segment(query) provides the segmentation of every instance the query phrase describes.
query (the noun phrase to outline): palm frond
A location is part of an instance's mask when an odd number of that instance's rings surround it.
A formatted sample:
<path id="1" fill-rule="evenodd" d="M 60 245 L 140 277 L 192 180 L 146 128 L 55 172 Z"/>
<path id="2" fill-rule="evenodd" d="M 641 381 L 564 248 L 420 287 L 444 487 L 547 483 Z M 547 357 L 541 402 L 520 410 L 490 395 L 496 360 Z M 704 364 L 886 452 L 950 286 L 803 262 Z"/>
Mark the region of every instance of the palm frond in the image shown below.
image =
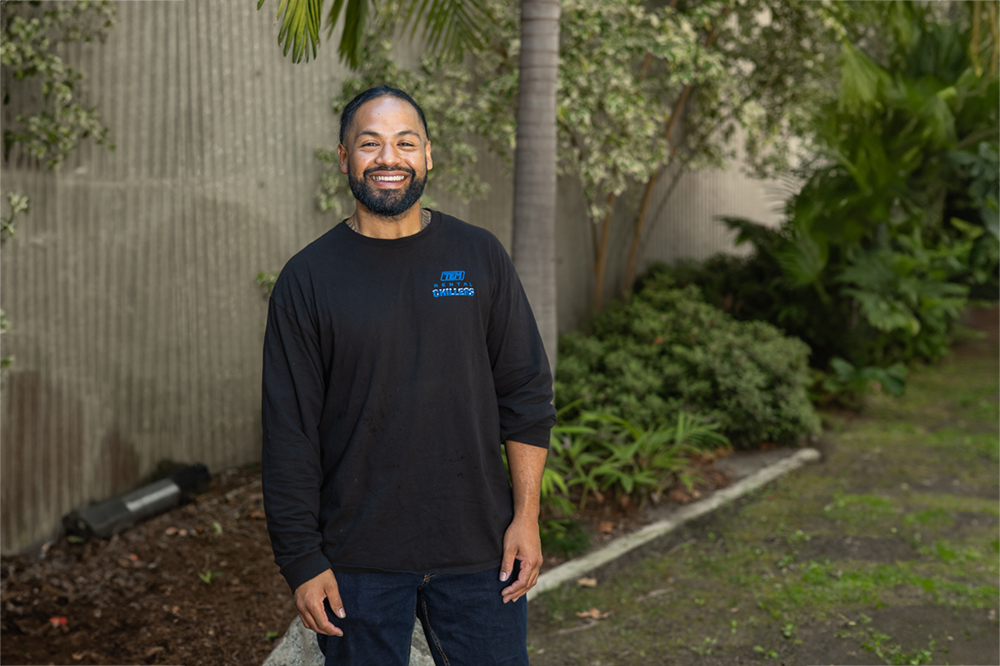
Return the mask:
<path id="1" fill-rule="evenodd" d="M 278 38 L 279 44 L 283 46 L 283 55 L 287 56 L 291 50 L 293 62 L 299 63 L 305 55 L 306 61 L 316 56 L 320 41 L 319 33 L 323 0 L 280 0 L 275 21 L 281 21 Z M 258 12 L 266 0 L 258 0 Z"/>
<path id="2" fill-rule="evenodd" d="M 428 51 L 457 59 L 464 51 L 481 48 L 485 42 L 485 35 L 495 20 L 488 8 L 487 0 L 409 0 L 407 10 L 398 19 L 399 24 L 411 27 L 411 37 L 420 33 L 426 44 Z M 293 62 L 315 58 L 320 44 L 320 33 L 324 0 L 278 0 L 277 20 L 281 22 L 278 39 L 286 56 L 291 52 Z M 328 39 L 343 14 L 344 24 L 338 51 L 341 59 L 353 70 L 361 67 L 366 36 L 376 0 L 334 0 L 326 17 L 326 30 Z M 261 9 L 267 0 L 258 0 L 257 9 Z"/>
<path id="3" fill-rule="evenodd" d="M 465 50 L 473 50 L 483 47 L 486 30 L 496 22 L 484 0 L 412 0 L 409 11 L 406 16 L 404 24 L 411 26 L 411 36 L 416 35 L 419 27 L 423 23 L 422 35 L 431 51 L 452 58 L 458 57 Z"/>
<path id="4" fill-rule="evenodd" d="M 369 0 L 346 0 L 344 27 L 339 47 L 339 53 L 342 60 L 352 69 L 358 69 L 362 64 L 363 45 L 369 16 Z M 344 0 L 335 0 L 328 17 L 328 36 L 332 31 L 338 19 L 340 11 L 344 4 Z"/>

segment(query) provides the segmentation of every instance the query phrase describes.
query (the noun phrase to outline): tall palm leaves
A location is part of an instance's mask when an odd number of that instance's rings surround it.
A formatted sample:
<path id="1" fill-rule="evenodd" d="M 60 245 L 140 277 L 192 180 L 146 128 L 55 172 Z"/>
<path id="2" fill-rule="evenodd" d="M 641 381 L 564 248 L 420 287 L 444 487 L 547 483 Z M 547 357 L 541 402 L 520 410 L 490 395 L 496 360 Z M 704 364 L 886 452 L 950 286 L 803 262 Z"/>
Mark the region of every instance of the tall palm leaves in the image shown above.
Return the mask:
<path id="1" fill-rule="evenodd" d="M 411 27 L 411 36 L 417 33 L 418 27 L 423 26 L 421 35 L 430 50 L 457 58 L 467 50 L 482 46 L 484 31 L 494 22 L 483 0 L 409 0 L 404 12 L 398 16 L 399 24 Z M 321 41 L 320 34 L 325 0 L 279 0 L 276 19 L 281 21 L 278 38 L 286 57 L 290 51 L 294 62 L 315 58 Z M 329 39 L 340 17 L 344 14 L 344 27 L 339 47 L 340 58 L 352 69 L 360 67 L 365 30 L 369 20 L 371 5 L 377 6 L 378 0 L 333 0 L 326 17 L 326 35 Z M 267 0 L 258 0 L 257 10 L 261 9 Z"/>

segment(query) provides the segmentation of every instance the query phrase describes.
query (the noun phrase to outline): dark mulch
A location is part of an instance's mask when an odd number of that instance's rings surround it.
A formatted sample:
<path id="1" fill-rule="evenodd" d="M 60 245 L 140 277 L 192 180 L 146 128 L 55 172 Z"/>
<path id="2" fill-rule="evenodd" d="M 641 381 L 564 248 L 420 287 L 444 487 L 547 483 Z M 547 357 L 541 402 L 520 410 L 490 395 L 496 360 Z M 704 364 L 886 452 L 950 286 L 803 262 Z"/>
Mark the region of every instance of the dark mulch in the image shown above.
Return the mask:
<path id="1" fill-rule="evenodd" d="M 274 564 L 262 512 L 259 471 L 244 468 L 229 470 L 214 477 L 209 490 L 185 506 L 155 518 L 109 540 L 94 539 L 81 544 L 60 540 L 41 554 L 4 557 L 0 563 L 0 625 L 2 629 L 1 664 L 178 664 L 211 666 L 261 664 L 296 614 L 288 588 Z"/>

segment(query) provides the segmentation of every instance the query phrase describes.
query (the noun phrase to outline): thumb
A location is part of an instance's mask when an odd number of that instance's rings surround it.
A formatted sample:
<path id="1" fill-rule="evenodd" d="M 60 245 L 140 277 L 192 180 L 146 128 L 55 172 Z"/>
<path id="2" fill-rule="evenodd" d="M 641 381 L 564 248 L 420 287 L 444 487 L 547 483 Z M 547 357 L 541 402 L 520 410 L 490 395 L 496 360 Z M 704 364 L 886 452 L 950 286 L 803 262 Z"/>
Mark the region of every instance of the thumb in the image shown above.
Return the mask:
<path id="1" fill-rule="evenodd" d="M 336 616 L 342 619 L 346 617 L 346 613 L 344 609 L 342 600 L 339 593 L 339 588 L 335 580 L 325 588 L 325 592 L 331 609 Z"/>
<path id="2" fill-rule="evenodd" d="M 512 546 L 508 546 L 505 550 L 503 555 L 499 577 L 500 581 L 507 581 L 513 569 L 515 558 L 517 551 L 516 547 Z"/>

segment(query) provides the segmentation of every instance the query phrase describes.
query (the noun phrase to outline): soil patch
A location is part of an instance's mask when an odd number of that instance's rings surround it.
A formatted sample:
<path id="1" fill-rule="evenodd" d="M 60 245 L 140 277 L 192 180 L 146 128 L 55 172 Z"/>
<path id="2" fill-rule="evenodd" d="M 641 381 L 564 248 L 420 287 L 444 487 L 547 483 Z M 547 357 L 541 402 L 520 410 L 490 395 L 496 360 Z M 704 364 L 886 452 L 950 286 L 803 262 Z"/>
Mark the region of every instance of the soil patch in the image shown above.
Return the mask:
<path id="1" fill-rule="evenodd" d="M 259 472 L 248 468 L 230 470 L 213 477 L 209 490 L 187 505 L 153 519 L 111 539 L 72 543 L 62 540 L 41 553 L 3 558 L 0 564 L 0 624 L 3 634 L 0 664 L 183 664 L 188 666 L 261 663 L 296 615 L 288 588 L 276 569 L 263 519 Z"/>
<path id="2" fill-rule="evenodd" d="M 814 536 L 800 549 L 797 559 L 802 562 L 827 558 L 834 560 L 852 560 L 888 563 L 918 559 L 918 554 L 903 538 L 880 538 L 847 535 L 830 537 L 822 536 Z"/>

